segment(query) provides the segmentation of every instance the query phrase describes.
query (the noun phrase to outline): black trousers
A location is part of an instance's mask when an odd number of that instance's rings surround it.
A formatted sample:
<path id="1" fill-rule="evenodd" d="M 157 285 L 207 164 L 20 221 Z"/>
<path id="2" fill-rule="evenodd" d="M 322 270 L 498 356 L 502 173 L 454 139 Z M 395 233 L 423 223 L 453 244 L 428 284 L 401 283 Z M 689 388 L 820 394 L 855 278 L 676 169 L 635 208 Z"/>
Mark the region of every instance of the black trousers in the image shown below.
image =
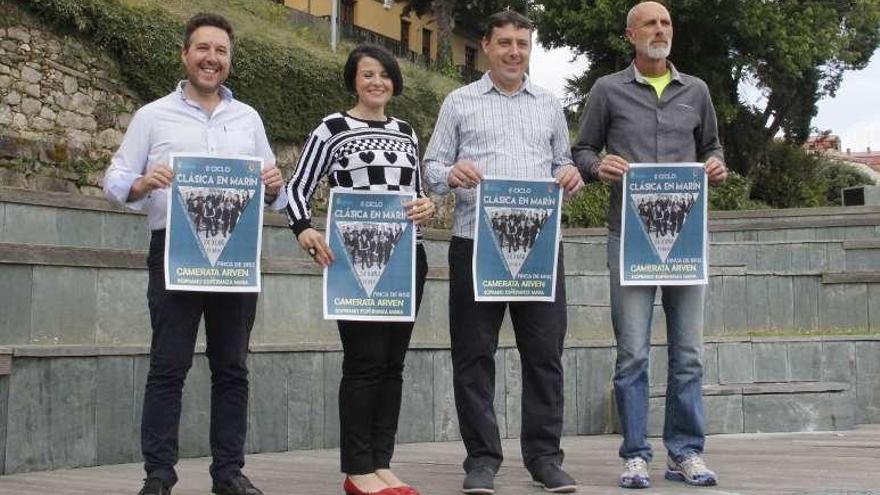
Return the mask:
<path id="1" fill-rule="evenodd" d="M 365 474 L 389 467 L 393 453 L 402 395 L 402 375 L 405 357 L 414 325 L 410 322 L 388 322 L 339 320 L 338 327 L 343 348 L 343 372 L 339 390 L 341 472 L 351 475 Z M 418 244 L 416 254 L 416 308 L 420 306 L 428 267 L 424 247 Z"/>
<path id="2" fill-rule="evenodd" d="M 561 463 L 563 455 L 560 446 L 563 417 L 563 371 L 561 357 L 567 324 L 563 258 L 560 246 L 556 285 L 556 302 L 476 302 L 474 298 L 472 264 L 473 240 L 453 236 L 449 251 L 450 281 L 450 327 L 454 393 L 461 435 L 467 451 L 464 469 L 468 471 L 483 465 L 496 472 L 503 459 L 497 422 L 494 409 L 495 379 L 495 354 L 498 344 L 498 336 L 505 312 L 509 307 L 522 367 L 522 402 L 521 449 L 526 467 L 533 472 L 545 463 Z"/>
<path id="3" fill-rule="evenodd" d="M 178 442 L 182 391 L 187 373 L 191 367 L 200 319 L 204 314 L 208 357 L 211 373 L 210 442 L 213 462 L 210 467 L 211 476 L 216 480 L 224 480 L 239 472 L 244 464 L 244 445 L 247 429 L 248 373 L 246 365 L 249 337 L 255 318 L 257 298 L 256 293 L 220 293 L 169 291 L 165 289 L 163 266 L 165 231 L 153 231 L 148 259 L 149 277 L 147 296 L 151 318 L 152 334 L 149 371 L 146 383 L 141 430 L 141 444 L 147 475 L 159 477 L 172 484 L 178 480 L 174 467 L 178 460 Z"/>

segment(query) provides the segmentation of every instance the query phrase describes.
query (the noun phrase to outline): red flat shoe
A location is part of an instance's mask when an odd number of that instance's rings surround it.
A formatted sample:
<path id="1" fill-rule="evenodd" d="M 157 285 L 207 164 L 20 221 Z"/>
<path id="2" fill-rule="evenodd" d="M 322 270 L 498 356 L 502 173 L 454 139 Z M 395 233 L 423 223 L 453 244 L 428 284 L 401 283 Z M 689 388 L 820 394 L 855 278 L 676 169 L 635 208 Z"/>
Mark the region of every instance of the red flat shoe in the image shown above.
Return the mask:
<path id="1" fill-rule="evenodd" d="M 396 490 L 397 495 L 422 495 L 418 491 L 411 486 L 407 485 L 395 487 L 392 489 Z"/>
<path id="2" fill-rule="evenodd" d="M 358 488 L 352 481 L 349 477 L 346 477 L 343 484 L 343 489 L 346 495 L 399 495 L 400 493 L 394 488 L 385 488 L 376 492 L 366 492 Z"/>

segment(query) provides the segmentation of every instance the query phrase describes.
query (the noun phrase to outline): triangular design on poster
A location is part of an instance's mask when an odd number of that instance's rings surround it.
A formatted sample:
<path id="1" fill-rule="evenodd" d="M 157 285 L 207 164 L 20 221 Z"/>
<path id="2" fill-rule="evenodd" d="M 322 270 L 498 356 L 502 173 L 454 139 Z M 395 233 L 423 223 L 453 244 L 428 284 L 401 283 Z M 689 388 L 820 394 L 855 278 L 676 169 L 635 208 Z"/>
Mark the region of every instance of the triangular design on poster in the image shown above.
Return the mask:
<path id="1" fill-rule="evenodd" d="M 246 189 L 218 188 L 187 186 L 178 186 L 178 191 L 191 230 L 204 256 L 205 256 L 213 267 L 221 255 L 233 233 L 237 224 L 250 201 L 257 193 L 257 189 Z"/>
<path id="2" fill-rule="evenodd" d="M 644 232 L 660 261 L 666 264 L 666 259 L 673 248 L 679 235 L 685 224 L 692 208 L 696 203 L 699 197 L 699 193 L 634 193 L 630 195 L 633 210 L 637 215 Z"/>
<path id="3" fill-rule="evenodd" d="M 546 208 L 484 207 L 486 221 L 490 228 L 495 245 L 513 278 L 516 278 L 531 252 L 537 238 L 543 229 L 547 221 L 552 215 L 554 209 Z"/>
<path id="4" fill-rule="evenodd" d="M 360 222 L 336 221 L 337 228 L 336 232 L 361 287 L 370 298 L 378 282 L 381 278 L 401 238 L 407 227 L 407 222 Z"/>

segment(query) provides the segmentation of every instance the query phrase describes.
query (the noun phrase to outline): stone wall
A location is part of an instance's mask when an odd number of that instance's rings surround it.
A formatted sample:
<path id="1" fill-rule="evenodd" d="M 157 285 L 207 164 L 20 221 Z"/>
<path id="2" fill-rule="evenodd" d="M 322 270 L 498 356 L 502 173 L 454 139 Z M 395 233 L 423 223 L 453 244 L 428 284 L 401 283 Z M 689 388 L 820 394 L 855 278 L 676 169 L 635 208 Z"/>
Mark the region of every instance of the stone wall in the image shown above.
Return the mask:
<path id="1" fill-rule="evenodd" d="M 20 25 L 0 28 L 0 168 L 0 184 L 43 190 L 79 191 L 94 195 L 108 158 L 119 144 L 134 111 L 141 103 L 120 79 L 118 68 L 111 58 L 97 49 L 75 38 L 57 35 L 33 22 L 27 20 Z"/>

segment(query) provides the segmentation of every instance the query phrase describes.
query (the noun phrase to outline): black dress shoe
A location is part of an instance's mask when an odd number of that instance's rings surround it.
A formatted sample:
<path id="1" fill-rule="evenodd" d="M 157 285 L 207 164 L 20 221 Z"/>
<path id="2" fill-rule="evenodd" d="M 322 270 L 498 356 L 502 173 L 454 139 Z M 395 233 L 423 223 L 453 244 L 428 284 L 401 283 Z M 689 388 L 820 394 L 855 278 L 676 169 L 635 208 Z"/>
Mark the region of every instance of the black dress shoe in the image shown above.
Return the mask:
<path id="1" fill-rule="evenodd" d="M 255 487 L 247 477 L 239 473 L 227 479 L 220 481 L 214 480 L 212 489 L 212 493 L 218 495 L 264 495 L 262 491 Z"/>
<path id="2" fill-rule="evenodd" d="M 138 493 L 138 495 L 171 495 L 171 486 L 160 478 L 156 477 L 150 477 L 145 479 L 143 488 Z"/>
<path id="3" fill-rule="evenodd" d="M 489 495 L 495 493 L 494 486 L 494 482 L 495 472 L 490 468 L 486 466 L 478 466 L 467 473 L 463 482 L 462 492 L 468 494 Z"/>
<path id="4" fill-rule="evenodd" d="M 542 466 L 535 470 L 532 474 L 534 484 L 543 488 L 545 491 L 553 493 L 571 493 L 577 491 L 577 485 L 575 480 L 564 471 L 556 464 L 549 463 Z"/>

